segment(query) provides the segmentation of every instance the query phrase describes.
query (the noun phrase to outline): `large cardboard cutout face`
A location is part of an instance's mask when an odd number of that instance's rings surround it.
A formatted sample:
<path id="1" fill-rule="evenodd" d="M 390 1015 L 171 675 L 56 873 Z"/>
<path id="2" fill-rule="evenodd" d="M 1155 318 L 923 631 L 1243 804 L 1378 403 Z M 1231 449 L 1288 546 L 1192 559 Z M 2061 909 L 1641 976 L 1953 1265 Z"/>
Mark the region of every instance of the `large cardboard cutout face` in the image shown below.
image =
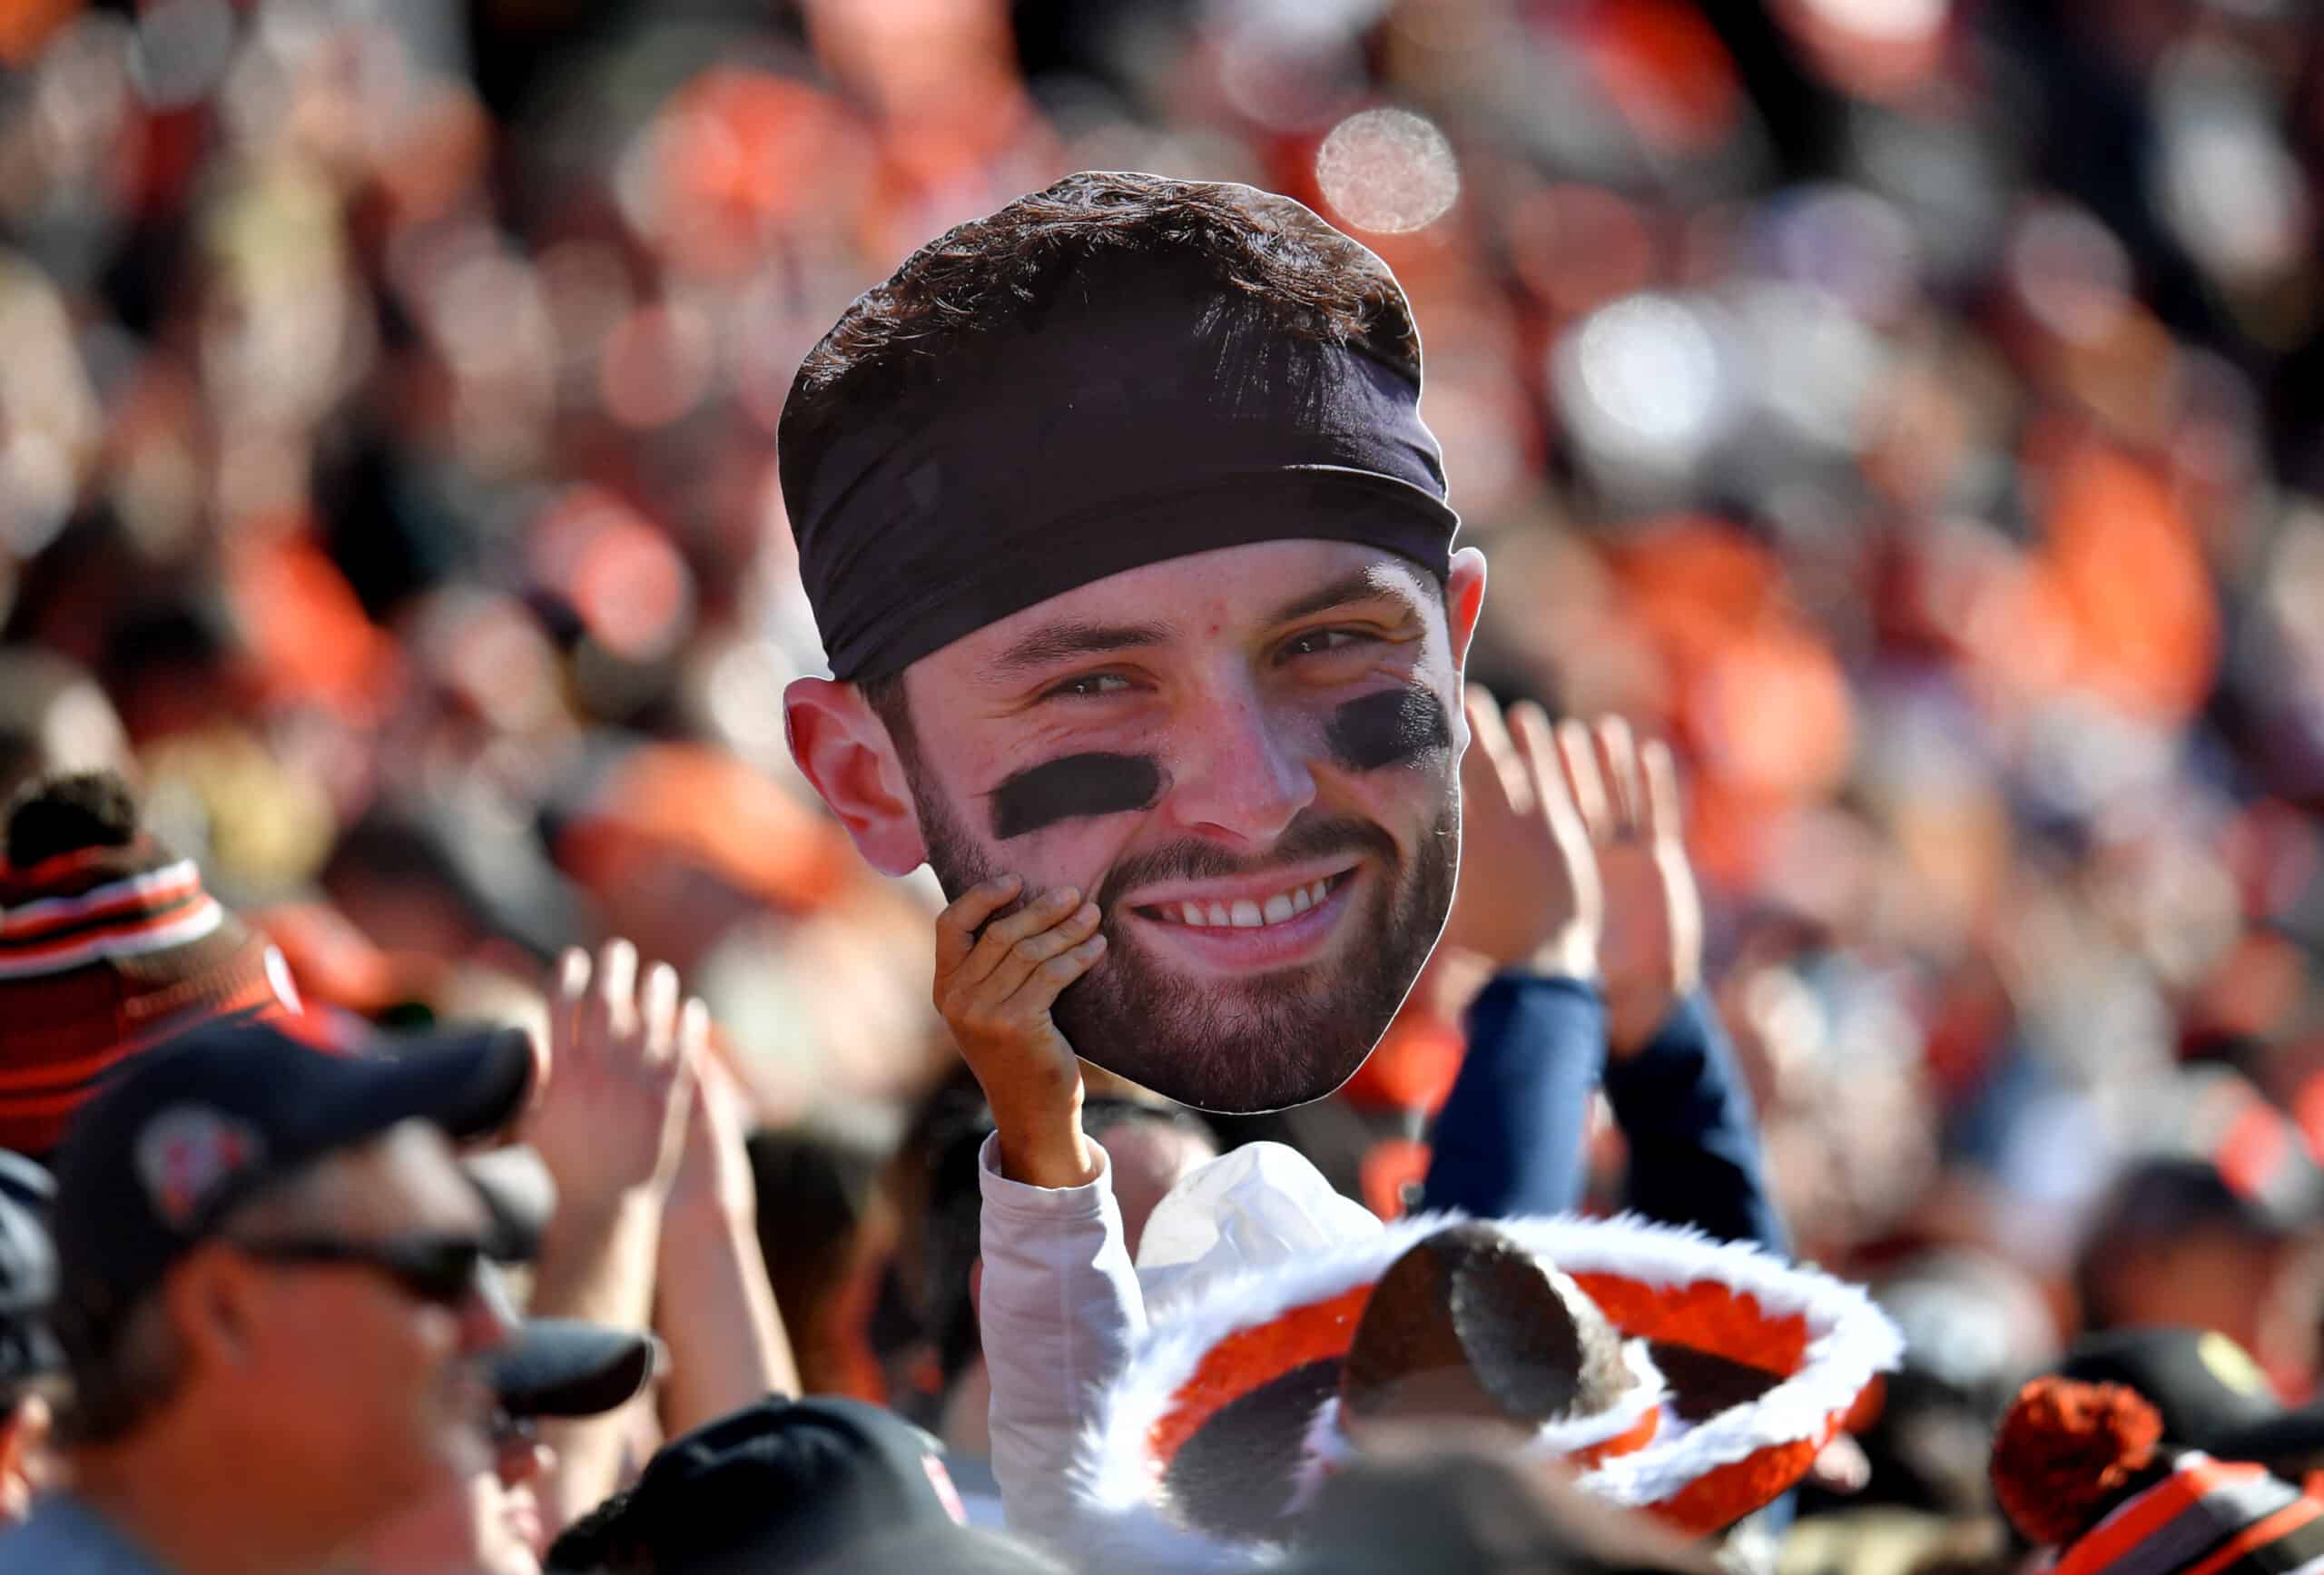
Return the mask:
<path id="1" fill-rule="evenodd" d="M 1059 1028 L 1086 1059 L 1184 1104 L 1224 1113 L 1267 1110 L 1322 1098 L 1356 1071 L 1383 1034 L 1435 942 L 1451 904 L 1458 858 L 1457 755 L 1465 743 L 1460 672 L 1484 586 L 1481 555 L 1457 553 L 1445 586 L 1395 555 L 1344 543 L 1288 538 L 1169 559 L 1098 580 L 1000 620 L 913 664 L 903 675 L 910 729 L 891 736 L 852 686 L 802 679 L 788 697 L 793 753 L 872 863 L 894 874 L 928 861 L 950 897 L 992 875 L 1020 874 L 1029 895 L 1070 883 L 1098 901 L 1108 950 L 1054 1009 Z"/>

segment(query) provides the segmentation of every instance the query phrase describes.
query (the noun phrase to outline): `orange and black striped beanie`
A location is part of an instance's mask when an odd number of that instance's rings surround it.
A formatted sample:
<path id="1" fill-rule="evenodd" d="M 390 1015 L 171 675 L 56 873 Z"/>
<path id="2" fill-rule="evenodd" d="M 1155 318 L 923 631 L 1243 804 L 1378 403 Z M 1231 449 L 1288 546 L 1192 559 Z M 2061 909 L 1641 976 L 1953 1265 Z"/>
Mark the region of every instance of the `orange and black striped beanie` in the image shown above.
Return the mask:
<path id="1" fill-rule="evenodd" d="M 72 1116 L 115 1067 L 194 1021 L 233 1013 L 289 1019 L 299 1015 L 298 996 L 281 956 L 204 890 L 199 869 L 140 832 L 126 842 L 59 852 L 24 868 L 0 861 L 0 1147 L 39 1157 L 55 1149 Z"/>
<path id="2" fill-rule="evenodd" d="M 2255 1464 L 2222 1462 L 2196 1452 L 2175 1452 L 2161 1446 L 2161 1416 L 2144 1398 L 2127 1386 L 2047 1377 L 2027 1383 L 2004 1419 L 1994 1447 L 1992 1475 L 1998 1501 L 2014 1525 L 2031 1541 L 2057 1550 L 2045 1575 L 2324 1575 L 2324 1503 Z"/>

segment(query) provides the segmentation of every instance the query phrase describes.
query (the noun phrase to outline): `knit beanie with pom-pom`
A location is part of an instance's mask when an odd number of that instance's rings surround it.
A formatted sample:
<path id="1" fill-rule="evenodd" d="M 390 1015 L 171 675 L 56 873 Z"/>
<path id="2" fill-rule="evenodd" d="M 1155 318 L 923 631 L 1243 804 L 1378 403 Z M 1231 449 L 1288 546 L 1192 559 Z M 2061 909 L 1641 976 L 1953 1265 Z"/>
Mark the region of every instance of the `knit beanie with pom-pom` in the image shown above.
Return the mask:
<path id="1" fill-rule="evenodd" d="M 1990 1469 L 1997 1500 L 2011 1522 L 2032 1542 L 2056 1550 L 2051 1575 L 2258 1575 L 2313 1570 L 2324 1575 L 2324 1504 L 2253 1464 L 2222 1462 L 2197 1452 L 2176 1452 L 2162 1448 L 2162 1423 L 2155 1408 L 2131 1388 L 2050 1377 L 2034 1380 L 2022 1390 L 1998 1429 Z"/>

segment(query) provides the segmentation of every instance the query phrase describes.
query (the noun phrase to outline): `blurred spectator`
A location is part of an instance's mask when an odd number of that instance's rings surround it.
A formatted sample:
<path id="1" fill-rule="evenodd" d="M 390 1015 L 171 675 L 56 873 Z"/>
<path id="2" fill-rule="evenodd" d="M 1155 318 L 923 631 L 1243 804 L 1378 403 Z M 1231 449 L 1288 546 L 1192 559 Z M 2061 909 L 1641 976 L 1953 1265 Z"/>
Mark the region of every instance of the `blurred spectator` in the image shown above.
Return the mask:
<path id="1" fill-rule="evenodd" d="M 2318 1380 L 2319 1343 L 2324 1341 L 2324 1176 L 2288 1117 L 2268 1105 L 2249 1081 L 2221 1068 L 2207 1068 L 2177 1078 L 2169 1106 L 2156 1113 L 2177 1126 L 2157 1127 L 2149 1150 L 2134 1158 L 2102 1201 L 2084 1237 L 2078 1270 L 2085 1322 L 2093 1331 L 2179 1326 L 2216 1331 L 2253 1354 L 2283 1394 L 2305 1397 Z"/>
<path id="2" fill-rule="evenodd" d="M 1997 1430 L 1991 1465 L 1997 1500 L 2019 1532 L 2034 1547 L 2053 1550 L 2060 1561 L 2103 1570 L 2150 1568 L 2168 1575 L 2201 1570 L 2214 1560 L 2261 1569 L 2298 1569 L 2324 1554 L 2324 1504 L 2254 1464 L 2222 1461 L 2163 1443 L 2162 1418 L 2138 1392 L 2122 1385 L 2046 1377 L 2027 1383 Z"/>
<path id="3" fill-rule="evenodd" d="M 281 957 L 205 891 L 201 871 L 142 830 L 127 784 L 115 774 L 94 773 L 49 778 L 17 798 L 8 817 L 5 866 L 0 864 L 0 1143 L 44 1157 L 107 1073 L 201 1017 L 251 1014 L 281 1020 L 297 1017 L 300 1004 Z"/>
<path id="4" fill-rule="evenodd" d="M 2324 1412 L 2314 1406 L 2289 1409 L 2277 1398 L 2264 1372 L 2248 1352 L 2217 1330 L 2142 1328 L 2093 1335 L 2077 1342 L 2056 1369 L 2061 1376 L 2082 1383 L 2122 1384 L 2136 1391 L 2157 1409 L 2164 1442 L 2227 1461 L 2256 1462 L 2281 1480 L 2304 1483 L 2324 1464 Z"/>
<path id="5" fill-rule="evenodd" d="M 503 1130 L 526 1096 L 533 1058 L 522 1035 L 499 1032 L 417 1046 L 396 1060 L 324 1056 L 264 1026 L 213 1024 L 133 1063 L 81 1115 L 59 1159 L 54 1224 L 60 1271 L 54 1327 L 68 1357 L 73 1395 L 57 1428 L 71 1478 L 0 1550 L 25 1567 L 56 1570 L 305 1570 L 432 1490 L 446 1467 L 464 1475 L 489 1468 L 487 1355 L 511 1334 L 507 1313 L 488 1304 L 479 1269 L 493 1243 L 486 1206 L 453 1163 L 448 1143 Z"/>
<path id="6" fill-rule="evenodd" d="M 648 1463 L 636 1481 L 567 1531 L 550 1552 L 550 1570 L 604 1570 L 609 1575 L 723 1575 L 745 1570 L 804 1568 L 828 1559 L 840 1561 L 884 1535 L 921 1527 L 956 1531 L 964 1519 L 935 1440 L 877 1408 L 837 1398 L 792 1402 L 776 1399 L 748 1407 L 671 1441 Z M 940 1539 L 924 1550 L 931 1554 L 947 1544 Z"/>

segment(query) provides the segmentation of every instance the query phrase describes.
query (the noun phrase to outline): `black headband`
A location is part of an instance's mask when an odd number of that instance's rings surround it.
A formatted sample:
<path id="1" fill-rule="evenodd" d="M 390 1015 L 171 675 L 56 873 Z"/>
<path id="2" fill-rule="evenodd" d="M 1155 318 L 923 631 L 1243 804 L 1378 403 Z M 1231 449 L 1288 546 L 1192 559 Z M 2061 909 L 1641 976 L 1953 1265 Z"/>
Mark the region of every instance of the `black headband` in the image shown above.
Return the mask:
<path id="1" fill-rule="evenodd" d="M 1225 289 L 1110 270 L 1103 289 L 1078 279 L 1022 324 L 977 336 L 960 359 L 919 378 L 887 411 L 820 440 L 797 439 L 786 423 L 780 471 L 804 581 L 834 676 L 849 682 L 887 676 L 979 628 L 1084 584 L 1162 560 L 1259 541 L 1298 538 L 1362 543 L 1403 556 L 1443 579 L 1459 518 L 1447 505 L 1439 445 L 1418 415 L 1418 370 L 1395 357 L 1255 328 Z"/>

